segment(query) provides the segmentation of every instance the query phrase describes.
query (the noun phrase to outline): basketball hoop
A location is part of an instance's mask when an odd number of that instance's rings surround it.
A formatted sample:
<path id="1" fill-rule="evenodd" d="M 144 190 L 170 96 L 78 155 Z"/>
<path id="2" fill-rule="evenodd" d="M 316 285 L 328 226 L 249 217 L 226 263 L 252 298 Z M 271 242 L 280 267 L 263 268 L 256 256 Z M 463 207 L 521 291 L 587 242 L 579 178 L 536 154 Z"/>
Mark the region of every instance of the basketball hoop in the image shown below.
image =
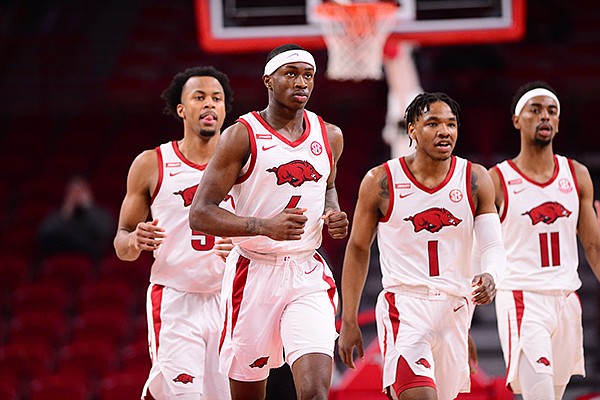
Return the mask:
<path id="1" fill-rule="evenodd" d="M 360 81 L 366 79 L 382 79 L 383 48 L 395 21 L 394 17 L 398 7 L 394 4 L 382 2 L 343 4 L 339 3 L 323 3 L 315 6 L 315 12 L 323 30 L 323 34 L 328 51 L 328 64 L 326 74 L 328 78 L 336 80 L 349 80 Z"/>

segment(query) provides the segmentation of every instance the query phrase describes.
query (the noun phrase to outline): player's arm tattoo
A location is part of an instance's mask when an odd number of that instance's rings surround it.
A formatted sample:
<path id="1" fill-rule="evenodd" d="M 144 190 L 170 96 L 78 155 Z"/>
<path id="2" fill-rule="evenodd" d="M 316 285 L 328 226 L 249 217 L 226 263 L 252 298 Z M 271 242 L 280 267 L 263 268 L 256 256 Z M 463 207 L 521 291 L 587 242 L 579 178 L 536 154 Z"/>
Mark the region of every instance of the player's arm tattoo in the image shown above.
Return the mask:
<path id="1" fill-rule="evenodd" d="M 471 186 L 472 198 L 476 209 L 478 203 L 477 200 L 478 195 L 477 197 L 478 186 L 477 181 L 478 181 L 478 177 L 476 173 L 472 171 L 471 174 Z"/>
<path id="2" fill-rule="evenodd" d="M 383 176 L 379 183 L 380 189 L 379 195 L 383 198 L 385 199 L 389 199 L 389 194 L 388 181 L 387 174 L 383 174 Z"/>
<path id="3" fill-rule="evenodd" d="M 247 220 L 245 227 L 246 232 L 250 234 L 259 234 L 260 230 L 262 226 L 262 222 L 260 219 L 252 217 Z"/>

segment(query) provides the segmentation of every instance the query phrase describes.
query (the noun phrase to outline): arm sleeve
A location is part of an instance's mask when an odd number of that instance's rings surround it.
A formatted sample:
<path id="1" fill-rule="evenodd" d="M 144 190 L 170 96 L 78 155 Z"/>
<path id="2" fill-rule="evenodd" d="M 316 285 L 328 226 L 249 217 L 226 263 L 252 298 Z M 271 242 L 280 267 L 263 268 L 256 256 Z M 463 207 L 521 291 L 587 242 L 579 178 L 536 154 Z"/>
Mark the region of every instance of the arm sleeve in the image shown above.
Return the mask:
<path id="1" fill-rule="evenodd" d="M 476 216 L 474 222 L 474 227 L 476 246 L 475 252 L 478 253 L 474 258 L 479 258 L 481 269 L 481 273 L 490 273 L 496 285 L 503 276 L 507 260 L 504 245 L 502 240 L 502 236 L 500 220 L 498 214 L 494 213 L 487 213 Z"/>

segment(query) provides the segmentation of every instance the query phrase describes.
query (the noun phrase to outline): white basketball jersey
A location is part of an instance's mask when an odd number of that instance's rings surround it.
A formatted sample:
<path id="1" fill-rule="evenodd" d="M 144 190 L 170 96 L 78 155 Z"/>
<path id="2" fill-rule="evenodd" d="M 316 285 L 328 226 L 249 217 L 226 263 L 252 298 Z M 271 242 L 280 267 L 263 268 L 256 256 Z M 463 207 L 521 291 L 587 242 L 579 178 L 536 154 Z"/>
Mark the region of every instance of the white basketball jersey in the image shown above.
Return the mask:
<path id="1" fill-rule="evenodd" d="M 577 227 L 579 212 L 579 190 L 571 161 L 563 156 L 555 155 L 555 169 L 551 179 L 543 183 L 533 181 L 526 176 L 509 160 L 502 162 L 495 167 L 499 174 L 504 194 L 504 204 L 500 213 L 503 237 L 506 250 L 508 264 L 503 279 L 498 283 L 499 288 L 509 290 L 577 290 L 581 285 L 577 270 L 578 266 Z"/>
<path id="2" fill-rule="evenodd" d="M 308 209 L 305 213 L 308 219 L 301 239 L 293 241 L 276 241 L 266 236 L 240 237 L 234 238 L 234 242 L 244 249 L 263 253 L 286 252 L 291 253 L 317 249 L 321 243 L 323 222 L 321 218 L 324 210 L 327 181 L 331 171 L 333 158 L 323 120 L 315 114 L 305 110 L 304 117 L 305 131 L 300 138 L 292 142 L 269 126 L 258 112 L 251 112 L 240 117 L 237 121 L 244 124 L 248 131 L 251 149 L 251 155 L 231 192 L 236 201 L 236 214 L 240 216 L 250 216 L 264 218 L 272 218 L 286 208 L 300 207 Z"/>
<path id="3" fill-rule="evenodd" d="M 158 225 L 164 228 L 167 236 L 161 245 L 154 253 L 155 260 L 152 266 L 150 280 L 151 282 L 187 292 L 214 292 L 220 290 L 225 263 L 212 251 L 215 237 L 192 231 L 189 225 L 189 208 L 206 165 L 198 165 L 185 158 L 179 149 L 177 141 L 163 144 L 156 149 L 158 157 L 159 175 L 157 186 L 152 197 L 151 210 L 152 217 L 159 220 Z M 220 203 L 222 207 L 231 211 L 233 200 L 228 197 L 227 201 Z"/>
<path id="4" fill-rule="evenodd" d="M 419 183 L 409 170 L 403 158 L 390 160 L 384 164 L 388 178 L 388 185 L 390 196 L 388 213 L 379 221 L 377 235 L 384 289 L 407 285 L 432 288 L 452 295 L 469 297 L 472 290 L 470 283 L 473 276 L 471 257 L 473 238 L 474 205 L 472 200 L 471 183 L 471 162 L 461 158 L 452 156 L 451 166 L 446 178 L 436 188 L 428 188 Z"/>

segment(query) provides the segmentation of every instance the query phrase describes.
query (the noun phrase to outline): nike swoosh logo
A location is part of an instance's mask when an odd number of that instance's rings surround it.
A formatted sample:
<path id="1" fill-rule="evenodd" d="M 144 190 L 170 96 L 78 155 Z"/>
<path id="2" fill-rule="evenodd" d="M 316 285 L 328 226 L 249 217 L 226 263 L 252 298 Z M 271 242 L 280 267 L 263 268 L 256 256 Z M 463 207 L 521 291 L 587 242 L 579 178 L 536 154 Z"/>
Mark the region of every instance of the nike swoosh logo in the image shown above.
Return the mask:
<path id="1" fill-rule="evenodd" d="M 277 145 L 268 146 L 268 147 L 263 145 L 262 148 L 263 151 L 265 151 L 273 148 L 277 146 Z"/>
<path id="2" fill-rule="evenodd" d="M 186 171 L 179 171 L 177 172 L 170 172 L 170 174 L 168 175 L 172 176 L 170 177 L 175 176 L 184 172 Z"/>
<path id="3" fill-rule="evenodd" d="M 303 273 L 308 274 L 309 274 L 313 272 L 317 267 L 317 265 L 315 265 L 315 267 L 311 270 L 307 272 L 306 271 Z"/>
<path id="4" fill-rule="evenodd" d="M 462 306 L 463 308 L 465 304 L 463 304 L 459 306 L 454 308 L 453 311 L 456 312 L 462 308 Z"/>
<path id="5" fill-rule="evenodd" d="M 399 198 L 401 198 L 401 199 L 409 196 L 413 194 L 415 192 L 409 192 L 411 193 L 401 194 L 400 193 Z"/>
<path id="6" fill-rule="evenodd" d="M 525 188 L 521 188 L 523 189 L 514 190 L 513 193 L 516 194 L 517 194 L 524 191 L 525 190 L 527 189 Z"/>

